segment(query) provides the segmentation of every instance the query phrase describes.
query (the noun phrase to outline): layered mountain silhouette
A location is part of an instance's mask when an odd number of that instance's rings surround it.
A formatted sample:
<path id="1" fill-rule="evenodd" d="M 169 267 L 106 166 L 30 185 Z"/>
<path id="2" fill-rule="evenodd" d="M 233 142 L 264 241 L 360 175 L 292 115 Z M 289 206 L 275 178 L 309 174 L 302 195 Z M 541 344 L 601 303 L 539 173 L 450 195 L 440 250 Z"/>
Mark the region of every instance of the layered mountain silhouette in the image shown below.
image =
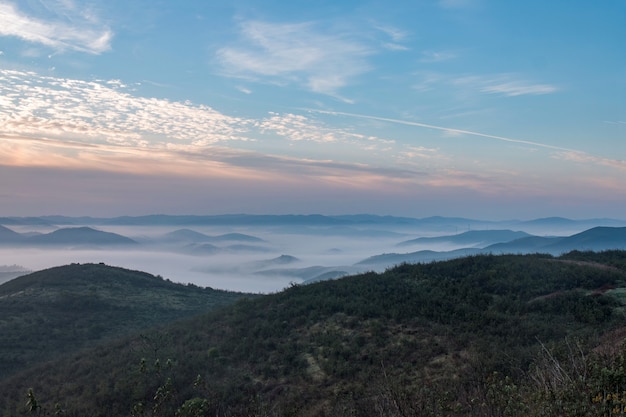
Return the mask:
<path id="1" fill-rule="evenodd" d="M 482 247 L 495 243 L 506 242 L 531 236 L 530 234 L 521 231 L 501 230 L 477 230 L 473 231 L 469 231 L 455 235 L 432 237 L 422 237 L 402 242 L 397 246 L 425 245 L 432 244 L 441 244 L 468 245 L 472 247 Z"/>
<path id="2" fill-rule="evenodd" d="M 58 245 L 62 246 L 73 245 L 100 246 L 121 245 L 134 245 L 138 243 L 134 240 L 129 238 L 115 233 L 101 231 L 88 227 L 75 227 L 58 229 L 50 233 L 40 234 L 22 234 L 0 225 L 0 243 L 7 244 L 14 244 L 40 246 L 53 246 Z"/>
<path id="3" fill-rule="evenodd" d="M 567 237 L 539 237 L 535 236 L 514 240 L 510 242 L 496 244 L 486 247 L 493 252 L 514 253 L 544 252 L 552 254 L 558 254 L 574 250 L 587 251 L 599 251 L 611 249 L 622 249 L 626 248 L 626 227 L 595 227 Z"/>
<path id="4" fill-rule="evenodd" d="M 465 256 L 481 254 L 520 254 L 543 253 L 554 255 L 558 255 L 575 250 L 582 251 L 600 251 L 626 248 L 626 227 L 610 227 L 598 226 L 570 236 L 560 237 L 544 237 L 528 235 L 520 238 L 479 247 L 474 246 L 448 251 L 440 251 L 424 250 L 408 253 L 390 253 L 371 256 L 357 263 L 357 265 L 368 265 L 380 267 L 386 267 L 403 263 L 421 263 L 451 259 Z M 459 235 L 417 239 L 408 242 L 432 242 L 458 243 L 463 241 L 476 242 L 466 235 L 494 237 L 499 234 L 502 238 L 513 236 L 521 232 L 501 231 L 490 235 L 489 231 L 473 233 L 469 232 Z M 401 245 L 407 243 L 402 241 Z"/>
<path id="5" fill-rule="evenodd" d="M 229 233 L 216 236 L 211 236 L 189 229 L 178 229 L 163 236 L 161 240 L 165 241 L 180 242 L 194 242 L 196 243 L 209 242 L 213 243 L 218 242 L 253 242 L 257 243 L 264 242 L 263 239 L 250 235 L 239 233 Z"/>
<path id="6" fill-rule="evenodd" d="M 6 227 L 0 225 L 0 243 L 6 243 L 4 242 L 11 243 L 20 242 L 25 237 L 20 234 Z"/>

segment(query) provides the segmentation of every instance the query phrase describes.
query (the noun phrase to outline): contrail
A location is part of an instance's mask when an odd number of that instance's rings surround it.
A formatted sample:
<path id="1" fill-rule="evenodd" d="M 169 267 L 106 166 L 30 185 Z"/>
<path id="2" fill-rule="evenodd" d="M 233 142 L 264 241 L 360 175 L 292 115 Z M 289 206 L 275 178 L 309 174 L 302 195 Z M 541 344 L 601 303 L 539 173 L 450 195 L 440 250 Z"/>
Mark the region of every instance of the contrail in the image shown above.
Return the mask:
<path id="1" fill-rule="evenodd" d="M 306 109 L 307 111 L 331 115 L 352 117 L 357 118 L 374 120 L 419 127 L 443 131 L 463 134 L 487 138 L 493 139 L 506 142 L 523 144 L 550 149 L 579 153 L 583 153 L 583 152 L 572 149 L 536 142 L 525 140 L 509 138 L 500 136 L 471 131 L 440 126 L 416 122 L 373 116 L 349 113 L 343 112 L 329 111 L 310 109 Z"/>

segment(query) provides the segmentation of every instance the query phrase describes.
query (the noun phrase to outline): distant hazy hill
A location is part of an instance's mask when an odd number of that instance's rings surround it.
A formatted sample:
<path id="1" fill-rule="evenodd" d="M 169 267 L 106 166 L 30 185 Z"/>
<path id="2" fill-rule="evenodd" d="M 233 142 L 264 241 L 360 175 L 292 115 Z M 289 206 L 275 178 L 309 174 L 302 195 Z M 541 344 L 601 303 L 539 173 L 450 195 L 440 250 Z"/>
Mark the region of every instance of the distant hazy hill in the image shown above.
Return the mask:
<path id="1" fill-rule="evenodd" d="M 483 254 L 520 254 L 543 253 L 555 255 L 559 255 L 573 250 L 584 251 L 590 250 L 599 251 L 617 249 L 626 249 L 626 227 L 597 227 L 566 237 L 548 237 L 530 236 L 524 237 L 506 242 L 489 245 L 483 248 L 470 247 L 447 251 L 439 251 L 425 250 L 407 253 L 390 253 L 371 256 L 361 261 L 356 265 L 371 265 L 379 269 L 403 263 L 410 263 L 427 262 L 451 259 L 470 255 Z"/>
<path id="2" fill-rule="evenodd" d="M 256 272 L 256 274 L 266 276 L 285 276 L 292 277 L 295 279 L 300 279 L 306 282 L 320 281 L 326 279 L 334 279 L 349 274 L 346 271 L 338 269 L 338 267 L 310 266 L 311 267 L 297 268 L 281 268 L 261 270 Z"/>
<path id="3" fill-rule="evenodd" d="M 182 248 L 183 253 L 200 256 L 207 255 L 211 255 L 223 253 L 237 254 L 250 253 L 268 253 L 274 251 L 266 247 L 257 245 L 235 244 L 221 247 L 210 243 L 193 243 Z"/>
<path id="4" fill-rule="evenodd" d="M 12 243 L 21 242 L 24 238 L 22 235 L 6 227 L 0 225 L 0 243 Z"/>
<path id="5" fill-rule="evenodd" d="M 93 246 L 130 245 L 138 244 L 137 242 L 127 237 L 117 234 L 98 230 L 88 227 L 76 227 L 59 229 L 49 233 L 18 233 L 4 226 L 0 226 L 0 243 L 4 244 L 19 245 L 44 245 L 48 246 L 61 245 L 65 246 L 70 245 Z"/>
<path id="6" fill-rule="evenodd" d="M 251 269 L 262 269 L 272 267 L 287 265 L 299 262 L 300 260 L 296 257 L 289 255 L 282 255 L 275 258 L 264 260 L 250 262 L 245 265 Z"/>
<path id="7" fill-rule="evenodd" d="M 74 228 L 63 228 L 50 233 L 29 237 L 26 241 L 31 244 L 42 245 L 132 245 L 138 243 L 131 239 L 115 233 L 101 231 L 88 227 L 76 227 Z"/>
<path id="8" fill-rule="evenodd" d="M 264 242 L 263 239 L 250 235 L 239 233 L 231 233 L 215 236 L 211 236 L 188 229 L 180 229 L 166 234 L 161 240 L 168 241 L 192 242 L 196 243 L 209 242 L 254 242 Z"/>
<path id="9" fill-rule="evenodd" d="M 74 264 L 45 270 L 19 277 L 0 285 L 0 379 L 11 373 L 40 361 L 134 331 L 162 324 L 228 304 L 241 296 L 241 294 L 176 284 L 143 272 L 134 271 L 97 264 Z"/>
<path id="10" fill-rule="evenodd" d="M 529 234 L 521 231 L 501 230 L 473 230 L 454 235 L 441 236 L 437 237 L 422 237 L 402 242 L 397 246 L 407 246 L 421 244 L 440 244 L 469 245 L 472 247 L 482 247 L 501 242 L 506 242 L 530 236 Z"/>
<path id="11" fill-rule="evenodd" d="M 210 241 L 211 237 L 207 235 L 193 230 L 187 229 L 180 229 L 167 233 L 158 240 L 166 241 L 185 242 L 205 242 Z"/>
<path id="12" fill-rule="evenodd" d="M 583 251 L 587 250 L 598 251 L 610 249 L 626 249 L 626 227 L 596 227 L 585 231 L 565 238 L 550 246 L 565 252 L 576 249 Z"/>
<path id="13" fill-rule="evenodd" d="M 550 238 L 530 237 L 490 246 L 486 248 L 496 253 L 524 253 L 541 252 L 555 254 L 559 254 L 575 250 L 584 251 L 588 250 L 599 251 L 613 249 L 626 249 L 626 227 L 597 227 L 566 237 L 554 237 Z"/>
<path id="14" fill-rule="evenodd" d="M 549 237 L 529 236 L 531 237 L 522 238 L 508 242 L 500 243 L 491 245 L 485 248 L 486 251 L 489 251 L 495 254 L 512 253 L 550 253 L 546 248 L 550 245 L 554 244 L 562 240 L 562 237 Z"/>
<path id="15" fill-rule="evenodd" d="M 500 221 L 481 220 L 468 218 L 435 216 L 423 218 L 414 218 L 365 214 L 329 216 L 316 214 L 306 215 L 264 215 L 231 214 L 227 215 L 167 215 L 125 216 L 108 218 L 54 216 L 30 217 L 8 217 L 0 218 L 0 225 L 66 225 L 70 226 L 83 225 L 103 226 L 110 225 L 135 226 L 178 226 L 182 227 L 199 226 L 263 226 L 295 228 L 293 227 L 326 228 L 328 232 L 335 231 L 340 234 L 349 235 L 360 234 L 364 237 L 368 236 L 373 237 L 377 234 L 383 236 L 409 228 L 418 229 L 422 231 L 453 233 L 463 230 L 502 229 L 523 230 L 532 234 L 549 234 L 572 233 L 598 226 L 619 227 L 626 226 L 626 220 L 608 219 L 592 219 L 574 220 L 558 217 L 552 217 L 522 221 L 513 219 Z"/>
<path id="16" fill-rule="evenodd" d="M 405 263 L 424 263 L 436 261 L 442 261 L 467 256 L 483 253 L 483 249 L 473 248 L 463 248 L 450 251 L 442 251 L 424 250 L 408 253 L 393 253 L 376 255 L 366 258 L 355 265 L 370 265 L 380 270 L 400 264 Z"/>
<path id="17" fill-rule="evenodd" d="M 22 266 L 13 264 L 15 265 L 0 265 L 0 284 L 25 274 L 32 272 Z"/>
<path id="18" fill-rule="evenodd" d="M 483 255 L 418 265 L 402 265 L 380 273 L 369 273 L 308 285 L 295 285 L 276 294 L 238 301 L 232 305 L 155 330 L 143 330 L 139 334 L 31 368 L 0 381 L 0 417 L 25 414 L 26 392 L 31 387 L 44 411 L 54 414 L 56 403 L 67 415 L 112 416 L 142 415 L 161 416 L 346 416 L 377 417 L 381 416 L 530 417 L 566 415 L 604 415 L 607 393 L 614 393 L 624 377 L 623 356 L 598 356 L 595 352 L 614 352 L 624 336 L 623 310 L 626 275 L 626 252 L 578 253 L 558 258 L 545 255 Z M 27 327 L 23 332 L 35 343 L 39 336 Z"/>

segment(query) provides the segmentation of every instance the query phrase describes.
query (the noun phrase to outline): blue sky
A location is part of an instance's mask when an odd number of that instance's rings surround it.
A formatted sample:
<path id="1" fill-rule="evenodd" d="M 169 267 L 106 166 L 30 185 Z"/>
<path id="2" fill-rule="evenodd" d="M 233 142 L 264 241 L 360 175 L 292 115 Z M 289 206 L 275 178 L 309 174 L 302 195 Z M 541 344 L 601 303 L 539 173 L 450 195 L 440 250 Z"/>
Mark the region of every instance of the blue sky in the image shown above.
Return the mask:
<path id="1" fill-rule="evenodd" d="M 623 0 L 577 1 L 416 0 L 412 1 L 231 1 L 226 4 L 201 0 L 170 1 L 0 0 L 0 215 L 63 214 L 105 216 L 162 213 L 210 214 L 227 213 L 370 213 L 412 216 L 448 215 L 500 219 L 552 216 L 623 218 L 626 201 L 626 4 Z"/>

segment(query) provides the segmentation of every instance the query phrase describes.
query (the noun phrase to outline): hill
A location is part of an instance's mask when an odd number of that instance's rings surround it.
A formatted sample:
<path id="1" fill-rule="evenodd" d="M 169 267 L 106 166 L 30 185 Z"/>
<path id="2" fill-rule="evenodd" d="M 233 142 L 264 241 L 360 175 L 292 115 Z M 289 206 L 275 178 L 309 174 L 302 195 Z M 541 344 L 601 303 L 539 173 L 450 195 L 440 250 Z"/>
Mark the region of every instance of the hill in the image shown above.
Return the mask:
<path id="1" fill-rule="evenodd" d="M 476 234 L 469 232 L 453 236 L 445 236 L 434 238 L 423 238 L 411 240 L 409 244 L 424 242 L 451 244 L 459 244 L 471 242 L 470 247 L 465 247 L 448 251 L 442 251 L 424 250 L 407 253 L 388 253 L 371 256 L 357 263 L 356 265 L 368 265 L 378 270 L 402 263 L 428 262 L 446 260 L 465 256 L 483 254 L 521 254 L 544 253 L 557 256 L 572 251 L 583 251 L 590 250 L 594 251 L 617 250 L 626 249 L 626 227 L 595 227 L 573 235 L 562 237 L 545 237 L 528 235 L 508 241 L 488 245 L 484 247 L 475 247 L 477 238 L 484 237 L 483 243 L 491 239 L 511 237 L 518 232 L 504 231 L 480 231 Z M 455 236 L 459 236 L 458 240 L 454 240 Z M 523 236 L 525 232 L 520 232 Z"/>
<path id="2" fill-rule="evenodd" d="M 547 255 L 477 255 L 444 262 L 398 266 L 381 273 L 369 273 L 306 285 L 295 285 L 281 292 L 253 299 L 241 299 L 233 305 L 52 362 L 37 366 L 0 381 L 0 415 L 16 415 L 25 410 L 25 396 L 29 388 L 42 411 L 64 410 L 66 415 L 237 416 L 263 415 L 268 416 L 492 416 L 601 415 L 616 402 L 605 393 L 622 392 L 626 372 L 619 365 L 624 353 L 602 354 L 626 333 L 623 327 L 624 295 L 626 291 L 626 252 L 615 251 L 598 253 L 576 252 L 557 258 Z"/>
<path id="3" fill-rule="evenodd" d="M 563 239 L 549 246 L 548 250 L 556 250 L 562 253 L 573 250 L 590 251 L 598 251 L 605 250 L 609 248 L 614 249 L 626 249 L 626 227 L 595 227 Z"/>
<path id="4" fill-rule="evenodd" d="M 454 235 L 441 236 L 435 237 L 422 237 L 401 242 L 397 246 L 406 246 L 422 244 L 438 244 L 463 245 L 473 247 L 483 247 L 491 244 L 510 241 L 530 236 L 529 234 L 521 231 L 501 230 L 473 230 Z"/>
<path id="5" fill-rule="evenodd" d="M 0 225 L 0 243 L 14 243 L 19 242 L 23 239 L 22 235 L 6 227 Z"/>
<path id="6" fill-rule="evenodd" d="M 588 250 L 599 251 L 613 249 L 626 249 L 626 227 L 595 227 L 579 233 L 565 237 L 539 237 L 535 236 L 518 239 L 509 242 L 491 245 L 485 248 L 496 253 L 526 253 L 539 252 L 548 253 L 556 255 L 568 252 L 574 250 L 584 251 Z"/>
<path id="7" fill-rule="evenodd" d="M 26 239 L 26 243 L 38 245 L 135 245 L 137 242 L 127 237 L 117 234 L 98 230 L 88 227 L 72 227 L 70 228 L 63 228 L 50 233 L 30 237 Z"/>
<path id="8" fill-rule="evenodd" d="M 215 236 L 211 236 L 188 229 L 180 229 L 168 233 L 160 239 L 164 241 L 172 241 L 193 242 L 197 243 L 206 242 L 230 242 L 234 241 L 247 242 L 264 242 L 263 239 L 250 235 L 239 233 L 231 233 Z"/>
<path id="9" fill-rule="evenodd" d="M 231 303 L 242 296 L 241 294 L 176 284 L 150 274 L 99 264 L 73 264 L 40 271 L 19 277 L 0 285 L 0 332 L 2 339 L 0 346 L 0 380 L 12 373 L 43 361 L 115 338 L 196 314 Z"/>

